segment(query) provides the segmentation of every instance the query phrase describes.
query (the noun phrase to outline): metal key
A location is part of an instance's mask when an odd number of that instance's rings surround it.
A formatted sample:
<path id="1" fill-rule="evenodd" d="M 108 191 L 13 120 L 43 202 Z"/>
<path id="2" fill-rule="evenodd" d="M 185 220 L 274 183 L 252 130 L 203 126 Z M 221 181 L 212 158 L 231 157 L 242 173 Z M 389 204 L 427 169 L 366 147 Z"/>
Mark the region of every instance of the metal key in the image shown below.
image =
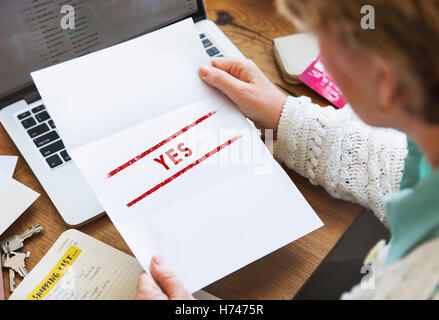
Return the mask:
<path id="1" fill-rule="evenodd" d="M 22 277 L 27 277 L 28 273 L 25 267 L 25 263 L 26 255 L 25 253 L 17 252 L 12 252 L 7 258 L 4 262 L 4 266 L 12 269 L 16 272 Z"/>
<path id="2" fill-rule="evenodd" d="M 10 292 L 13 293 L 16 287 L 15 271 L 13 269 L 9 268 L 9 282 Z M 2 266 L 5 267 L 4 263 L 8 258 L 9 260 L 9 254 L 3 254 L 1 258 L 2 260 Z"/>
<path id="3" fill-rule="evenodd" d="M 35 234 L 40 232 L 44 229 L 41 225 L 37 224 L 35 224 L 35 225 L 26 231 L 21 234 L 12 236 L 1 243 L 2 250 L 7 254 L 10 254 L 24 246 L 24 240 L 25 240 Z"/>

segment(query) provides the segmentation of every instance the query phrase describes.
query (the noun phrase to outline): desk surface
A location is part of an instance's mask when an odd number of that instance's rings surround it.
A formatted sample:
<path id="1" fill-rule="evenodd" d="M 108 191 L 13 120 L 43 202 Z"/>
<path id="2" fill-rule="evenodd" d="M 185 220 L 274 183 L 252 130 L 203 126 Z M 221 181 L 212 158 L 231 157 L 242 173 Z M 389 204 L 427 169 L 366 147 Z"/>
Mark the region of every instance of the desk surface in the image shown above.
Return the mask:
<path id="1" fill-rule="evenodd" d="M 309 235 L 263 258 L 209 286 L 205 290 L 223 299 L 291 299 L 305 282 L 362 210 L 360 206 L 333 199 L 321 188 L 312 186 L 308 181 L 292 171 L 287 169 L 288 174 L 323 221 L 326 226 Z M 272 0 L 247 1 L 243 0 L 225 0 L 219 1 L 205 0 L 209 19 L 214 20 L 244 54 L 255 62 L 272 81 L 277 81 L 298 95 L 306 95 L 312 97 L 316 103 L 325 104 L 325 102 L 304 86 L 291 86 L 282 81 L 273 56 L 272 45 L 273 38 L 293 33 L 294 29 L 290 24 L 275 14 Z M 32 253 L 27 262 L 27 270 L 32 270 L 61 234 L 67 229 L 62 219 L 47 195 L 2 126 L 0 126 L 0 154 L 9 155 L 20 155 L 14 178 L 40 193 L 40 198 L 3 234 L 1 239 L 21 232 L 38 222 L 46 228 L 42 233 L 27 241 L 24 248 Z M 124 252 L 132 254 L 107 215 L 77 229 Z M 3 270 L 3 275 L 5 290 L 5 298 L 9 297 L 7 270 Z"/>

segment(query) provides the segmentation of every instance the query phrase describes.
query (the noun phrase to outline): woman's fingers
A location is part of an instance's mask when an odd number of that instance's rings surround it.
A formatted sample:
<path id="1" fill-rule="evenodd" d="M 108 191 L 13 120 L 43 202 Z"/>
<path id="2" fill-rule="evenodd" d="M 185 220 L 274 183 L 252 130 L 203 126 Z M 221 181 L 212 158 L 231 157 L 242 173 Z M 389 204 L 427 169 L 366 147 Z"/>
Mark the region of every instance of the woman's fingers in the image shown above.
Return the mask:
<path id="1" fill-rule="evenodd" d="M 155 283 L 153 279 L 144 272 L 140 275 L 140 276 L 138 280 L 137 291 L 136 299 L 139 300 L 168 300 L 168 298 L 163 292 L 159 286 Z"/>
<path id="2" fill-rule="evenodd" d="M 140 275 L 138 282 L 136 299 L 141 300 L 190 300 L 195 298 L 185 289 L 183 285 L 176 276 L 164 263 L 160 256 L 155 256 L 151 261 L 151 265 L 150 269 L 152 277 L 148 276 L 145 272 Z"/>
<path id="3" fill-rule="evenodd" d="M 282 110 L 287 98 L 279 89 L 274 86 L 271 82 L 254 63 L 250 60 L 231 58 L 219 58 L 212 61 L 210 66 L 204 66 L 200 68 L 199 73 L 201 78 L 208 84 L 218 89 L 226 94 L 238 107 L 243 114 L 255 122 L 259 127 L 267 129 L 277 129 Z"/>
<path id="4" fill-rule="evenodd" d="M 264 74 L 262 72 L 252 60 L 248 59 L 226 58 L 216 58 L 211 61 L 211 65 L 215 68 L 222 70 L 228 73 L 234 77 L 246 83 L 254 83 L 264 78 Z"/>
<path id="5" fill-rule="evenodd" d="M 225 71 L 211 66 L 202 66 L 199 71 L 200 76 L 205 82 L 211 86 L 216 88 L 222 91 L 229 96 L 233 96 L 234 92 L 241 89 L 246 84 L 240 80 L 234 77 Z"/>
<path id="6" fill-rule="evenodd" d="M 192 295 L 188 292 L 180 281 L 174 273 L 165 264 L 160 256 L 156 256 L 152 258 L 150 270 L 152 275 L 165 294 L 172 300 L 189 300 L 194 299 Z"/>
<path id="7" fill-rule="evenodd" d="M 250 68 L 250 60 L 234 58 L 224 57 L 222 58 L 218 58 L 214 59 L 211 61 L 211 65 L 215 68 L 219 69 L 241 80 L 245 80 L 240 77 L 243 75 L 243 71 L 244 71 Z"/>

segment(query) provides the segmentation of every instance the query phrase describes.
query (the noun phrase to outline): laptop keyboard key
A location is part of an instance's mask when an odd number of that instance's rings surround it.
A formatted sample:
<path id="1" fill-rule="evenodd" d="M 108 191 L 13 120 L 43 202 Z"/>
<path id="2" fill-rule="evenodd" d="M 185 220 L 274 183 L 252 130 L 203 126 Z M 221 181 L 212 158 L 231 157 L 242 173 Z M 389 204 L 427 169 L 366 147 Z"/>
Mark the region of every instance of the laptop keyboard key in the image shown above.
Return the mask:
<path id="1" fill-rule="evenodd" d="M 56 127 L 53 120 L 49 120 L 49 122 L 48 122 L 50 127 L 53 129 L 57 128 Z"/>
<path id="2" fill-rule="evenodd" d="M 62 141 L 60 140 L 58 141 L 40 149 L 41 154 L 45 157 L 51 156 L 53 154 L 63 149 L 65 149 L 65 147 Z"/>
<path id="3" fill-rule="evenodd" d="M 63 150 L 60 154 L 64 160 L 65 162 L 69 162 L 71 159 L 69 155 L 66 150 Z"/>
<path id="4" fill-rule="evenodd" d="M 49 119 L 50 119 L 50 118 L 49 114 L 45 111 L 40 113 L 35 116 L 38 121 L 39 123 L 40 121 L 40 123 L 45 121 Z"/>
<path id="5" fill-rule="evenodd" d="M 202 41 L 204 48 L 208 48 L 208 47 L 212 46 L 212 42 L 208 39 L 206 39 Z"/>
<path id="6" fill-rule="evenodd" d="M 63 162 L 60 157 L 56 154 L 52 156 L 46 159 L 46 160 L 48 164 L 52 169 L 62 164 Z"/>
<path id="7" fill-rule="evenodd" d="M 215 47 L 213 47 L 211 48 L 206 51 L 211 57 L 216 55 L 220 53 L 220 51 Z"/>
<path id="8" fill-rule="evenodd" d="M 60 138 L 56 131 L 52 131 L 48 133 L 35 139 L 34 140 L 35 145 L 39 148 L 47 144 L 55 141 L 59 139 Z"/>
<path id="9" fill-rule="evenodd" d="M 46 123 L 44 123 L 36 127 L 32 128 L 29 130 L 28 131 L 29 136 L 32 138 L 34 138 L 50 130 Z"/>
<path id="10" fill-rule="evenodd" d="M 207 35 L 203 34 L 198 35 L 200 36 L 200 39 L 203 39 L 207 37 L 205 36 Z"/>
<path id="11" fill-rule="evenodd" d="M 32 118 L 29 118 L 22 121 L 23 128 L 27 129 L 35 125 L 36 125 L 36 121 Z"/>
<path id="12" fill-rule="evenodd" d="M 21 120 L 22 120 L 32 115 L 31 114 L 28 110 L 27 112 L 25 112 L 17 116 L 18 119 Z"/>
<path id="13" fill-rule="evenodd" d="M 35 114 L 45 109 L 45 107 L 46 106 L 42 105 L 40 106 L 39 106 L 35 108 L 32 109 L 32 112 Z"/>

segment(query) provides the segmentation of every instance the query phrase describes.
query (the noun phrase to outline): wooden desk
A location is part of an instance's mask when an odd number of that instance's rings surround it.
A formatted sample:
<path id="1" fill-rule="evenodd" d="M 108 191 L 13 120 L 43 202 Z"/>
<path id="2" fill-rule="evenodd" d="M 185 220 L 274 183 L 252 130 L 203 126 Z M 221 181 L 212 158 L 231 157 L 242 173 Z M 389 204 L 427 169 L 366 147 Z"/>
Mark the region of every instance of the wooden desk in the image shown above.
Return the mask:
<path id="1" fill-rule="evenodd" d="M 292 179 L 326 225 L 317 231 L 261 259 L 206 288 L 207 291 L 223 299 L 291 299 L 297 292 L 361 211 L 361 207 L 331 198 L 323 189 L 313 186 L 306 180 L 290 170 L 287 170 Z M 271 80 L 279 82 L 298 95 L 307 95 L 313 97 L 317 103 L 325 104 L 325 102 L 304 86 L 289 86 L 281 80 L 272 52 L 272 38 L 290 34 L 295 31 L 290 24 L 275 14 L 271 0 L 248 1 L 244 0 L 225 0 L 219 1 L 205 0 L 209 18 L 216 22 L 245 55 L 256 63 Z M 40 193 L 41 197 L 1 236 L 2 239 L 25 230 L 35 223 L 41 223 L 45 228 L 44 232 L 26 242 L 25 249 L 31 251 L 31 256 L 27 261 L 28 271 L 32 269 L 45 254 L 60 235 L 67 229 L 60 216 L 36 178 L 3 128 L 0 125 L 0 155 L 20 155 L 14 178 Z M 87 234 L 129 254 L 131 252 L 108 217 L 104 216 L 78 229 Z M 7 269 L 3 271 L 6 299 L 9 295 Z"/>

